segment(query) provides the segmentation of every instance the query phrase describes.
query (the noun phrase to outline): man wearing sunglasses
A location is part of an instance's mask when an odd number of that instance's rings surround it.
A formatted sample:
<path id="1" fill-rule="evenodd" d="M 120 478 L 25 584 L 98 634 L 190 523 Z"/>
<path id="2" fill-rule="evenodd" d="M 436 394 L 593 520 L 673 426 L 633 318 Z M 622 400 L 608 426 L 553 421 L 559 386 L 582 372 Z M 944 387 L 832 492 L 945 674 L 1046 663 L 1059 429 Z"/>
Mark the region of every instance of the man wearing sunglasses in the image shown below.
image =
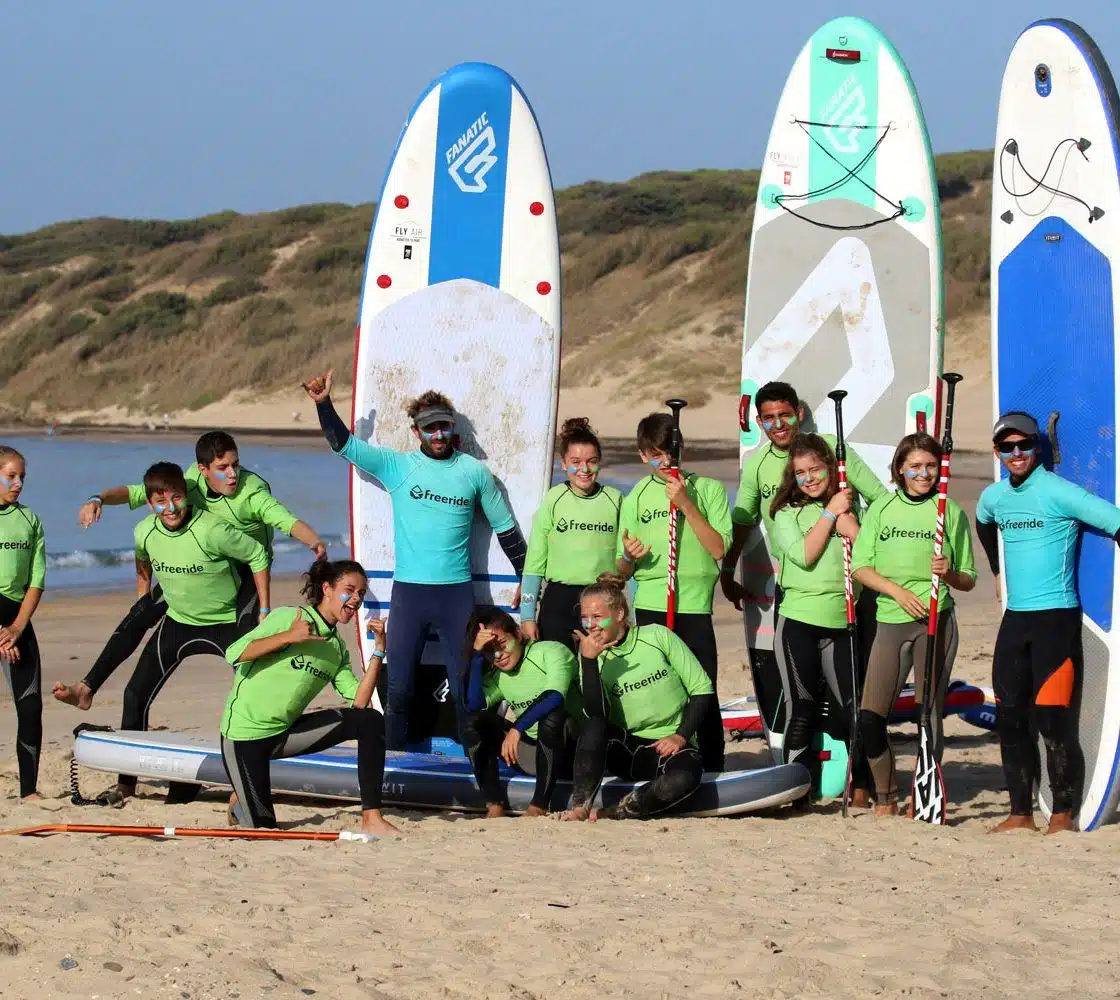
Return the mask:
<path id="1" fill-rule="evenodd" d="M 1120 544 L 1120 509 L 1044 468 L 1039 461 L 1039 428 L 1033 416 L 1014 410 L 1001 416 L 993 428 L 994 452 L 1009 476 L 984 488 L 976 508 L 976 530 L 996 580 L 997 595 L 1002 593 L 998 538 L 1002 533 L 1006 604 L 993 655 L 993 686 L 997 702 L 997 728 L 1012 814 L 992 830 L 1036 829 L 1033 818 L 1033 787 L 1037 779 L 1038 759 L 1029 726 L 1032 718 L 1044 745 L 1053 806 L 1047 833 L 1073 829 L 1074 798 L 1083 764 L 1069 709 L 1081 663 L 1082 610 L 1075 583 L 1075 551 L 1082 524 L 1112 536 Z"/>
<path id="2" fill-rule="evenodd" d="M 466 631 L 474 606 L 470 544 L 475 508 L 480 507 L 520 579 L 527 547 L 509 504 L 489 469 L 482 462 L 456 449 L 454 408 L 445 395 L 430 389 L 405 405 L 412 433 L 419 441 L 419 451 L 403 451 L 375 446 L 352 435 L 335 410 L 330 397 L 334 370 L 301 384 L 315 404 L 325 438 L 334 452 L 379 481 L 392 501 L 395 558 L 390 613 L 394 626 L 388 635 L 385 725 L 388 750 L 404 748 L 415 677 L 428 627 L 439 635 L 449 672 L 466 663 Z M 462 700 L 455 698 L 460 725 L 464 716 Z M 452 693 L 460 686 L 449 676 Z"/>

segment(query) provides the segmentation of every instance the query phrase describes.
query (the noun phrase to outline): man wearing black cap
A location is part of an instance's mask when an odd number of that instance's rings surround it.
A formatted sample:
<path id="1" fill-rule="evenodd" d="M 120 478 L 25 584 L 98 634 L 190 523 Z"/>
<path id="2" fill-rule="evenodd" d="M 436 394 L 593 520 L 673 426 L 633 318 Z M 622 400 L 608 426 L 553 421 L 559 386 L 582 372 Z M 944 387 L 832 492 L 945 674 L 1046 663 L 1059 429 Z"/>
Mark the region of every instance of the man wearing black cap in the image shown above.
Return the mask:
<path id="1" fill-rule="evenodd" d="M 420 450 L 405 452 L 374 446 L 351 435 L 329 400 L 334 371 L 301 383 L 316 406 L 323 433 L 332 450 L 379 481 L 390 497 L 393 511 L 395 562 L 390 610 L 393 626 L 387 636 L 387 703 L 385 709 L 386 743 L 391 750 L 404 748 L 415 674 L 429 626 L 439 635 L 447 662 L 449 687 L 456 700 L 457 715 L 463 717 L 457 671 L 466 661 L 466 629 L 474 604 L 470 550 L 470 536 L 476 506 L 480 506 L 519 578 L 522 572 L 527 547 L 508 503 L 485 464 L 455 448 L 455 413 L 449 398 L 431 389 L 408 403 L 405 408 Z"/>
<path id="2" fill-rule="evenodd" d="M 1012 411 L 1001 416 L 993 428 L 994 452 L 1010 476 L 985 488 L 976 507 L 976 529 L 1000 591 L 998 535 L 1003 536 L 1007 607 L 1000 626 L 993 657 L 993 686 L 997 701 L 997 728 L 1012 814 L 992 830 L 1033 829 L 1033 787 L 1037 779 L 1037 756 L 1030 732 L 1031 716 L 1044 743 L 1053 806 L 1047 833 L 1073 829 L 1073 807 L 1083 764 L 1069 709 L 1081 663 L 1082 611 L 1075 584 L 1075 549 L 1083 523 L 1120 540 L 1120 509 L 1042 467 L 1037 456 L 1040 442 L 1037 422 L 1027 413 Z"/>

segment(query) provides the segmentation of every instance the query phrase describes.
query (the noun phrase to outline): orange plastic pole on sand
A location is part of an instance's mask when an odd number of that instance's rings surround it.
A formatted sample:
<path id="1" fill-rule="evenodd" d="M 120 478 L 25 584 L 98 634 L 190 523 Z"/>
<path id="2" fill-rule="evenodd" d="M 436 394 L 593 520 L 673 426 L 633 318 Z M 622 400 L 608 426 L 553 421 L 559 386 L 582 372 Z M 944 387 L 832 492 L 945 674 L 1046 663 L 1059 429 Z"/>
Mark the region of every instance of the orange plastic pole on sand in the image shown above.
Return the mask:
<path id="1" fill-rule="evenodd" d="M 377 839 L 376 835 L 351 831 L 321 832 L 286 831 L 230 828 L 222 829 L 100 825 L 54 824 L 4 830 L 0 830 L 0 836 L 7 835 L 26 836 L 59 833 L 86 833 L 95 834 L 176 838 L 181 837 L 202 837 L 232 839 L 280 840 L 345 841 L 371 842 Z"/>

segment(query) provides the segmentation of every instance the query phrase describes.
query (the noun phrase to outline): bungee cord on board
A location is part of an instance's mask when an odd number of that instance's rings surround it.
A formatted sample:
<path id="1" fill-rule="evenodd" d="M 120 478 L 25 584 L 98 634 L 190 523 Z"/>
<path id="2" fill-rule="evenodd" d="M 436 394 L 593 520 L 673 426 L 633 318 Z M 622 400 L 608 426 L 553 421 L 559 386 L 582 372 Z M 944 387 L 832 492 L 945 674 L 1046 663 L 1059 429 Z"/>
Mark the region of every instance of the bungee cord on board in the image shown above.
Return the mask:
<path id="1" fill-rule="evenodd" d="M 794 119 L 793 123 L 799 126 L 816 146 L 822 151 L 845 172 L 842 176 L 824 187 L 801 194 L 777 194 L 774 199 L 776 205 L 795 217 L 818 227 L 838 231 L 853 231 L 869 229 L 895 220 L 906 214 L 906 209 L 902 202 L 893 202 L 858 174 L 869 163 L 883 143 L 892 126 L 861 125 L 844 122 L 831 123 Z M 845 185 L 850 180 L 855 180 L 894 210 L 892 215 L 864 223 L 840 225 L 813 219 L 788 207 L 785 201 L 804 201 L 830 194 Z M 882 130 L 874 144 L 854 167 L 847 167 L 809 131 L 814 126 L 822 128 L 869 129 Z"/>
<path id="2" fill-rule="evenodd" d="M 1085 208 L 1089 215 L 1088 220 L 1090 224 L 1100 219 L 1106 213 L 1098 206 L 1093 206 L 1076 195 L 1045 182 L 1061 150 L 1066 147 L 1066 159 L 1075 147 L 1088 162 L 1086 151 L 1091 147 L 1091 141 L 1083 137 L 1078 139 L 1067 138 L 1060 141 L 1054 148 L 1041 178 L 1034 177 L 1026 167 L 1020 155 L 1019 144 L 1015 138 L 1009 138 L 1000 150 L 999 165 L 999 177 L 1002 188 L 1008 195 L 1017 200 L 1028 197 L 1041 189 L 1057 197 L 1063 197 L 1073 201 Z M 1033 184 L 1029 190 L 1021 192 L 1012 190 L 1005 177 L 1004 164 L 1005 155 L 1014 156 L 1016 165 Z M 1014 215 L 1009 209 L 999 217 L 1006 223 L 1013 221 Z"/>

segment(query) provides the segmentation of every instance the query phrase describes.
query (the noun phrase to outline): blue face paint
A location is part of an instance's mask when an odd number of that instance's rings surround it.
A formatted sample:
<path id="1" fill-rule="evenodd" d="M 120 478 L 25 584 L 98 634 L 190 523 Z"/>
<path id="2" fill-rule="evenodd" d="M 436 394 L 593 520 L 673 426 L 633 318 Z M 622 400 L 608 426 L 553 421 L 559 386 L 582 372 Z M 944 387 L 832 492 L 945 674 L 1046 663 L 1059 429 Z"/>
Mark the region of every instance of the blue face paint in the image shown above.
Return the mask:
<path id="1" fill-rule="evenodd" d="M 22 486 L 23 482 L 22 478 L 17 476 L 10 479 L 0 475 L 0 488 L 7 490 L 13 489 L 16 485 Z"/>
<path id="2" fill-rule="evenodd" d="M 608 629 L 612 624 L 614 620 L 610 617 L 605 617 L 597 621 L 587 617 L 581 617 L 581 624 L 586 631 L 595 626 L 603 630 Z"/>
<path id="3" fill-rule="evenodd" d="M 232 472 L 228 475 L 218 470 L 213 470 L 212 475 L 221 482 L 236 481 L 237 476 L 237 472 Z"/>
<path id="4" fill-rule="evenodd" d="M 178 513 L 182 511 L 186 508 L 185 500 L 178 501 L 172 500 L 165 504 L 157 503 L 153 503 L 153 509 L 159 515 L 166 513 Z"/>
<path id="5" fill-rule="evenodd" d="M 569 475 L 574 476 L 581 473 L 595 474 L 599 472 L 601 465 L 597 462 L 592 463 L 584 463 L 580 465 L 570 465 L 566 467 L 566 471 Z"/>
<path id="6" fill-rule="evenodd" d="M 652 459 L 647 462 L 648 465 L 656 469 L 662 467 L 662 459 Z"/>

